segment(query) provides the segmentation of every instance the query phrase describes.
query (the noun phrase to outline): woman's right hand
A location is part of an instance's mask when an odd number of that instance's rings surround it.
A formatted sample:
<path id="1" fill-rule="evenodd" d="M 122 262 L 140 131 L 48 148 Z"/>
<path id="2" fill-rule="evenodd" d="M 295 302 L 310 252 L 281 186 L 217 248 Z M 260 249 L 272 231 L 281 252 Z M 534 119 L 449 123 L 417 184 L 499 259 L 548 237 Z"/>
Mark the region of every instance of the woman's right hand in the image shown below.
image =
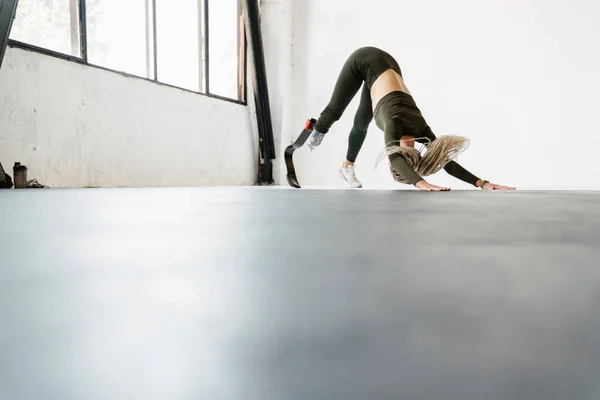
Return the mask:
<path id="1" fill-rule="evenodd" d="M 416 187 L 422 191 L 428 191 L 426 192 L 433 191 L 450 191 L 450 188 L 436 186 L 429 183 L 424 180 L 421 180 L 415 184 Z"/>

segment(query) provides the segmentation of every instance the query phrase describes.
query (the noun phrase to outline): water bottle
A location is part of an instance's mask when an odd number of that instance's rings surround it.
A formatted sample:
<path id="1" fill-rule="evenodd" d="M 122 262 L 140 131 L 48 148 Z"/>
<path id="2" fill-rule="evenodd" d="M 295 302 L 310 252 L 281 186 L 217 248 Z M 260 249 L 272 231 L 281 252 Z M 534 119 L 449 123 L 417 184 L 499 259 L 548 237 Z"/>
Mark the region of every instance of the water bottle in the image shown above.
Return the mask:
<path id="1" fill-rule="evenodd" d="M 14 185 L 15 189 L 22 188 L 26 188 L 27 184 L 27 167 L 19 162 L 15 162 L 13 169 L 14 179 Z"/>

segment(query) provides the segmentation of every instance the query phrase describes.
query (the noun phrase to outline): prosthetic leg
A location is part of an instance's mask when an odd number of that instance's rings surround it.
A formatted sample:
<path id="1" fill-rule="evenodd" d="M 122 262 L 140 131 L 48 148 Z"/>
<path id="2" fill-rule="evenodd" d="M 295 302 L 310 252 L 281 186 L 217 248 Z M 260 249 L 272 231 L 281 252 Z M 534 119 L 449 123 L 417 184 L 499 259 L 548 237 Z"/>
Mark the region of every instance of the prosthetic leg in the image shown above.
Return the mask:
<path id="1" fill-rule="evenodd" d="M 303 146 L 306 141 L 312 133 L 313 128 L 317 121 L 315 119 L 311 119 L 307 121 L 304 129 L 295 142 L 286 148 L 284 155 L 287 171 L 287 178 L 289 185 L 295 188 L 301 188 L 296 175 L 295 168 L 293 162 L 293 155 L 294 151 Z"/>

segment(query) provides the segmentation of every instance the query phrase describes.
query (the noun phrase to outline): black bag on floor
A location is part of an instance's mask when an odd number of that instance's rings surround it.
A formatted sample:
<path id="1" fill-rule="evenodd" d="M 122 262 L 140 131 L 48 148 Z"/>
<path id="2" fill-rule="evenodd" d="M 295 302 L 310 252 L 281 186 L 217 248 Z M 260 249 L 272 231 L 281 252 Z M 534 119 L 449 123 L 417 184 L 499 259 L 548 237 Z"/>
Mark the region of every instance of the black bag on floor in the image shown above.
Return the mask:
<path id="1" fill-rule="evenodd" d="M 1 163 L 0 164 L 0 189 L 7 188 L 12 188 L 13 184 L 11 177 L 5 173 Z"/>

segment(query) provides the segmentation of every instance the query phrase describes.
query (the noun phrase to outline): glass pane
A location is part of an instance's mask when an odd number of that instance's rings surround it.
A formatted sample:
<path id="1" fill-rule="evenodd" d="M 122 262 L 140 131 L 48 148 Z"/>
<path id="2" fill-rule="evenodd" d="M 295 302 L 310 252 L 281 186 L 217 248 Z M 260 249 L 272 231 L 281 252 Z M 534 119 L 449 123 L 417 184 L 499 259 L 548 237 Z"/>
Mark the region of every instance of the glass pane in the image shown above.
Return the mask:
<path id="1" fill-rule="evenodd" d="M 241 14 L 238 8 L 238 0 L 209 0 L 208 22 L 209 26 L 209 93 L 233 99 L 241 100 L 239 83 L 243 82 L 242 70 L 239 55 L 241 50 L 243 29 L 241 29 Z"/>
<path id="2" fill-rule="evenodd" d="M 147 36 L 147 23 L 149 19 L 147 15 L 147 0 L 86 0 L 88 40 L 88 60 L 92 64 L 144 77 L 153 78 L 147 58 L 148 53 L 152 47 L 151 37 Z"/>
<path id="3" fill-rule="evenodd" d="M 79 24 L 79 17 L 78 0 L 19 0 L 15 17 L 9 38 L 22 42 L 73 56 L 80 57 Z"/>
<path id="4" fill-rule="evenodd" d="M 200 23 L 201 11 L 199 6 L 200 0 L 157 0 L 157 31 L 158 81 L 197 92 L 201 92 L 201 57 L 202 53 L 201 42 L 201 27 Z"/>

